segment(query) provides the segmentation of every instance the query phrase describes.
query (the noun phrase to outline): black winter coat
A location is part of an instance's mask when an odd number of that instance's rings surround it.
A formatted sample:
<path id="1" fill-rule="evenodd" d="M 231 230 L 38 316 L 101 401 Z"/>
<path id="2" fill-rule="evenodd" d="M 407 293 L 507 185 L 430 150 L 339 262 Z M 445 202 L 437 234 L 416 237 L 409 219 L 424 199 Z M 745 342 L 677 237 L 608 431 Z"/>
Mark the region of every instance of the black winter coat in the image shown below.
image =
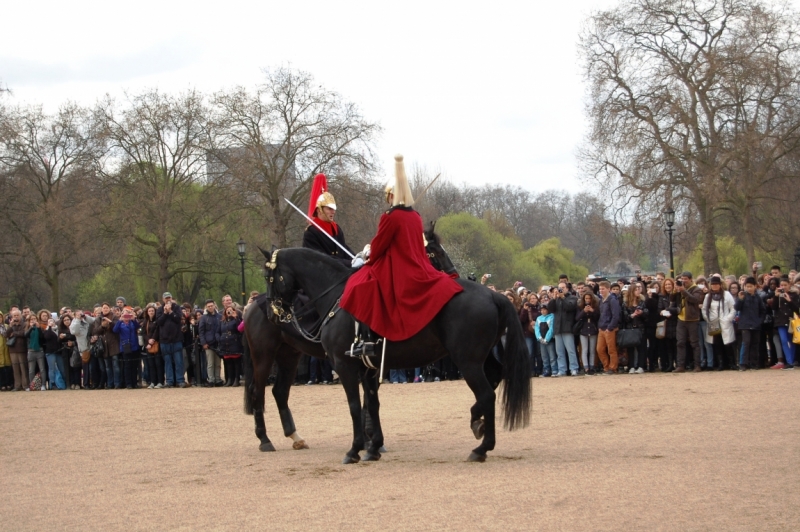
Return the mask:
<path id="1" fill-rule="evenodd" d="M 737 298 L 735 305 L 736 310 L 739 312 L 738 330 L 760 330 L 762 322 L 766 313 L 766 306 L 762 298 L 757 295 L 751 295 L 746 292 L 742 292 L 744 295 L 744 299 Z"/>
<path id="2" fill-rule="evenodd" d="M 549 312 L 554 315 L 554 334 L 573 334 L 572 329 L 574 325 L 577 308 L 577 298 L 572 295 L 565 295 L 563 298 L 557 297 L 553 299 L 548 303 L 547 308 Z"/>
<path id="3" fill-rule="evenodd" d="M 160 342 L 170 344 L 183 342 L 183 333 L 181 329 L 182 323 L 182 312 L 179 306 L 173 303 L 170 313 L 164 312 L 163 307 L 157 310 L 157 316 L 156 320 L 158 325 Z"/>
<path id="4" fill-rule="evenodd" d="M 238 316 L 234 319 L 220 321 L 220 329 L 219 354 L 223 356 L 228 356 L 234 354 L 239 355 L 243 353 L 242 336 L 238 331 L 238 327 L 242 320 Z"/>
<path id="5" fill-rule="evenodd" d="M 665 295 L 659 294 L 658 299 L 658 307 L 657 305 L 659 321 L 667 319 L 665 337 L 668 339 L 675 339 L 677 335 L 678 310 L 676 298 L 672 295 Z M 665 318 L 659 314 L 664 310 L 668 310 L 671 314 L 670 318 Z"/>
<path id="6" fill-rule="evenodd" d="M 800 297 L 798 294 L 789 292 L 790 301 L 786 301 L 782 294 L 776 294 L 770 301 L 770 307 L 772 308 L 774 317 L 774 327 L 788 327 L 792 318 L 794 313 L 800 312 Z"/>
<path id="7" fill-rule="evenodd" d="M 315 226 L 309 224 L 304 233 L 302 247 L 312 249 L 333 257 L 343 262 L 349 267 L 351 263 L 352 259 L 349 257 L 320 230 Z M 346 243 L 343 231 L 337 224 L 338 232 L 333 238 L 354 255 L 355 255 Z"/>
<path id="8" fill-rule="evenodd" d="M 582 309 L 578 311 L 575 318 L 576 322 L 583 322 L 581 327 L 580 334 L 582 336 L 594 336 L 598 334 L 598 328 L 597 324 L 600 317 L 600 312 L 599 308 L 595 309 L 593 308 L 589 313 Z"/>

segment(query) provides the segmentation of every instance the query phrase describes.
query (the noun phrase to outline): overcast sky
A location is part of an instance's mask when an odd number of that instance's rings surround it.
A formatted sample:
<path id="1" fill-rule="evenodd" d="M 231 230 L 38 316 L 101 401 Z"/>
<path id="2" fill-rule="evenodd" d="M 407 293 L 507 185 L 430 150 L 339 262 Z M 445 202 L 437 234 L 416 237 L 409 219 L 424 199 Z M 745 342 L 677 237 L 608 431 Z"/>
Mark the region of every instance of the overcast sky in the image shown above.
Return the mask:
<path id="1" fill-rule="evenodd" d="M 262 67 L 289 66 L 310 72 L 321 84 L 359 105 L 365 116 L 385 129 L 377 149 L 385 169 L 391 171 L 393 154 L 403 153 L 407 160 L 444 173 L 453 183 L 510 183 L 535 191 L 558 188 L 575 192 L 582 188 L 575 155 L 586 131 L 583 112 L 584 88 L 577 52 L 578 31 L 591 10 L 615 4 L 607 0 L 569 0 L 555 3 L 494 1 L 488 4 L 426 1 L 386 2 L 349 1 L 227 2 L 208 3 L 163 1 L 117 2 L 73 0 L 65 2 L 7 2 L 2 11 L 4 23 L 0 37 L 0 80 L 13 91 L 12 102 L 41 103 L 50 111 L 69 98 L 88 105 L 106 93 L 114 95 L 154 87 L 170 92 L 193 88 L 209 92 L 236 85 L 253 86 L 262 78 Z"/>

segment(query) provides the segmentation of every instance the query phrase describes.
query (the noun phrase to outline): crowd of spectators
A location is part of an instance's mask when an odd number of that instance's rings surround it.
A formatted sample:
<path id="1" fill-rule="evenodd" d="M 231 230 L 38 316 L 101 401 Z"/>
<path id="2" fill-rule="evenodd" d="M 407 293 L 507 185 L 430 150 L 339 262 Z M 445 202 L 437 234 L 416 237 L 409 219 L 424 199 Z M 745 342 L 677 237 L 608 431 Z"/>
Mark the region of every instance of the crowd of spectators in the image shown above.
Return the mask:
<path id="1" fill-rule="evenodd" d="M 626 373 L 775 369 L 792 370 L 800 364 L 795 355 L 795 344 L 800 342 L 800 274 L 793 270 L 784 275 L 778 265 L 761 274 L 756 263 L 752 273 L 739 276 L 695 275 L 685 270 L 676 280 L 659 273 L 615 280 L 592 276 L 574 284 L 563 274 L 557 284 L 530 291 L 519 283 L 503 292 L 517 309 L 531 359 L 533 377 L 556 377 Z M 27 307 L 12 307 L 6 316 L 0 311 L 0 391 L 55 390 L 239 386 L 243 370 L 242 309 L 229 295 L 223 296 L 221 309 L 210 299 L 200 308 L 175 303 L 170 292 L 164 292 L 161 302 L 152 302 L 143 308 L 128 306 L 124 297 L 117 298 L 115 304 L 99 303 L 90 311 L 62 308 L 57 314 L 44 309 L 34 313 Z M 390 383 L 458 378 L 456 369 L 448 359 L 428 368 L 415 368 L 413 374 L 400 369 L 391 371 Z M 309 384 L 335 382 L 329 362 L 310 359 L 306 372 L 297 372 Z M 488 284 L 489 276 L 485 274 L 480 283 Z"/>
<path id="2" fill-rule="evenodd" d="M 0 312 L 0 391 L 128 389 L 145 388 L 149 389 L 229 386 L 239 386 L 243 370 L 242 363 L 242 309 L 229 295 L 223 296 L 221 310 L 212 299 L 206 301 L 203 308 L 197 308 L 187 303 L 180 305 L 174 301 L 171 293 L 165 291 L 160 302 L 149 303 L 144 308 L 128 306 L 124 297 L 118 297 L 113 306 L 106 302 L 95 305 L 92 311 L 63 307 L 57 313 L 44 309 L 34 313 L 27 307 L 11 307 L 7 315 Z"/>
<path id="3" fill-rule="evenodd" d="M 614 282 L 592 275 L 573 285 L 567 275 L 561 275 L 557 284 L 543 286 L 537 291 L 528 290 L 519 283 L 503 292 L 518 310 L 531 359 L 534 376 L 561 377 L 572 375 L 609 375 L 619 373 L 672 372 L 770 369 L 794 370 L 800 363 L 795 357 L 795 343 L 800 343 L 800 275 L 794 270 L 784 275 L 779 266 L 773 266 L 769 272 L 759 273 L 759 263 L 754 263 L 752 273 L 738 276 L 714 274 L 707 277 L 684 271 L 677 279 L 667 278 L 664 273 L 618 279 Z M 490 278 L 485 275 L 480 281 L 486 285 Z"/>

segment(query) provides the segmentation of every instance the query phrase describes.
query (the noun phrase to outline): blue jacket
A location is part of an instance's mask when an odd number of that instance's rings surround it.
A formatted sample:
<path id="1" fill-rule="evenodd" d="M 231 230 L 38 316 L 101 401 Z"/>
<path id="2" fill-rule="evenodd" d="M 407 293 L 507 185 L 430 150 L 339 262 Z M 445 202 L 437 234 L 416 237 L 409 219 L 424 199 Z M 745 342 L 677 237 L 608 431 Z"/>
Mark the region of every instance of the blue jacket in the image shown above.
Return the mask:
<path id="1" fill-rule="evenodd" d="M 221 315 L 218 311 L 213 314 L 208 313 L 206 310 L 199 321 L 199 330 L 200 344 L 215 348 L 217 347 L 220 337 L 220 329 Z"/>
<path id="2" fill-rule="evenodd" d="M 124 345 L 130 344 L 131 348 L 131 352 L 139 351 L 140 347 L 138 341 L 138 336 L 137 332 L 140 327 L 140 325 L 137 320 L 130 320 L 127 324 L 122 320 L 118 320 L 113 327 L 113 332 L 119 335 L 119 339 L 120 353 L 125 351 Z"/>
<path id="3" fill-rule="evenodd" d="M 600 316 L 598 320 L 598 327 L 600 330 L 607 331 L 614 330 L 619 327 L 621 310 L 620 304 L 617 298 L 614 294 L 610 294 L 607 298 L 600 303 Z"/>
<path id="4" fill-rule="evenodd" d="M 542 341 L 540 330 L 540 324 L 547 323 L 548 329 L 543 342 L 548 343 L 552 340 L 554 333 L 554 314 L 548 314 L 546 315 L 541 315 L 536 319 L 535 332 L 536 337 L 538 341 Z"/>

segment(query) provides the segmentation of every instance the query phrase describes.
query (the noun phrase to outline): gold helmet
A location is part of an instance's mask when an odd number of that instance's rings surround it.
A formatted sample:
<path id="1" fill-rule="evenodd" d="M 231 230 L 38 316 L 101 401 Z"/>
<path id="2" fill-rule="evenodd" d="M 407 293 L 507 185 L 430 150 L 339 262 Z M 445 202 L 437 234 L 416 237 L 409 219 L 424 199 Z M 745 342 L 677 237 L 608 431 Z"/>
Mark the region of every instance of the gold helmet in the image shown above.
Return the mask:
<path id="1" fill-rule="evenodd" d="M 386 184 L 385 189 L 385 199 L 388 204 L 390 201 L 390 195 L 394 194 L 394 182 L 390 182 Z"/>

